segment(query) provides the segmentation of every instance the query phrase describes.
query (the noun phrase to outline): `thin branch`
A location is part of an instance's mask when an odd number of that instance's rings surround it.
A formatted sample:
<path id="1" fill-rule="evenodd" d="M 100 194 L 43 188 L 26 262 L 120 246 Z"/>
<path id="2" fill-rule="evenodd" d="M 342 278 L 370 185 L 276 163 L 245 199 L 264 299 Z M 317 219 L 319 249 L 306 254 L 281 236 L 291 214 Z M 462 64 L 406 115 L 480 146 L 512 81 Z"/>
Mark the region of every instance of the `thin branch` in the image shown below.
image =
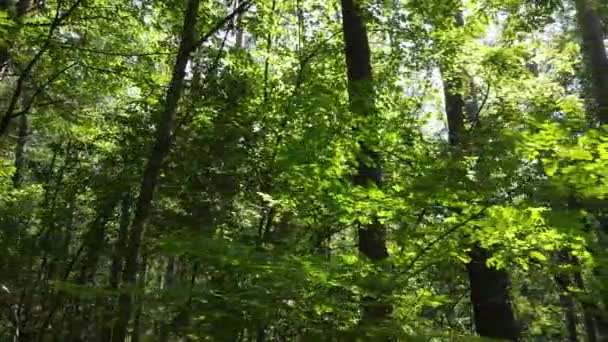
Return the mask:
<path id="1" fill-rule="evenodd" d="M 413 268 L 414 264 L 436 244 L 454 232 L 467 224 L 472 221 L 482 216 L 483 214 L 490 206 L 486 205 L 482 209 L 465 220 L 453 226 L 449 229 L 423 247 L 407 266 L 402 273 L 403 274 L 407 273 Z"/>
<path id="2" fill-rule="evenodd" d="M 78 0 L 63 14 L 61 14 L 61 9 L 60 2 L 57 6 L 55 17 L 47 35 L 47 39 L 41 48 L 25 67 L 18 79 L 16 87 L 7 109 L 0 122 L 0 138 L 4 136 L 8 130 L 11 119 L 17 106 L 18 101 L 22 94 L 24 83 L 29 76 L 37 62 L 41 59 L 44 54 L 49 48 L 51 44 L 53 34 L 63 21 L 69 17 L 80 4 L 83 0 Z"/>
<path id="3" fill-rule="evenodd" d="M 471 125 L 469 131 L 471 131 L 476 127 L 478 122 L 479 122 L 479 116 L 481 112 L 484 108 L 487 102 L 489 96 L 490 90 L 490 83 L 488 83 L 487 86 L 483 101 L 482 101 L 480 106 L 477 111 L 473 116 L 474 120 Z"/>
<path id="4" fill-rule="evenodd" d="M 293 101 L 297 96 L 301 87 L 304 83 L 305 79 L 305 69 L 314 57 L 318 56 L 325 44 L 337 34 L 342 31 L 336 31 L 320 43 L 311 51 L 308 54 L 301 58 L 295 83 L 291 93 L 286 102 L 285 115 L 279 126 L 279 129 L 276 130 L 277 138 L 274 144 L 276 148 L 271 159 L 274 160 L 278 152 L 278 147 L 282 141 L 284 129 L 286 126 L 291 115 L 293 105 Z M 266 119 L 266 115 L 265 117 L 262 119 Z"/>
<path id="5" fill-rule="evenodd" d="M 78 64 L 75 62 L 62 69 L 53 75 L 43 84 L 39 87 L 36 90 L 32 96 L 29 100 L 28 103 L 24 109 L 16 113 L 12 114 L 11 119 L 19 116 L 27 114 L 33 105 L 35 98 L 41 94 L 46 88 L 60 76 L 65 72 L 73 67 Z"/>
<path id="6" fill-rule="evenodd" d="M 227 23 L 231 22 L 236 16 L 247 11 L 252 4 L 250 1 L 245 1 L 239 5 L 235 10 L 218 22 L 192 46 L 192 52 L 194 52 L 215 34 L 224 27 Z"/>
<path id="7" fill-rule="evenodd" d="M 96 54 L 107 55 L 111 56 L 132 57 L 148 56 L 163 55 L 171 55 L 171 52 L 150 52 L 146 53 L 128 52 L 119 52 L 102 50 L 87 48 L 83 48 L 68 44 L 64 44 L 60 46 L 63 50 L 64 49 L 76 50 Z"/>
<path id="8" fill-rule="evenodd" d="M 131 76 L 119 70 L 117 70 L 102 68 L 84 64 L 83 67 L 87 69 L 94 70 L 102 73 L 116 75 L 127 78 L 133 81 L 138 82 L 142 80 L 133 76 Z M 157 85 L 152 81 L 148 79 L 144 79 L 144 83 L 152 87 L 157 87 Z"/>
<path id="9" fill-rule="evenodd" d="M 406 164 L 412 168 L 415 168 L 415 166 L 412 161 L 404 158 L 400 156 L 396 153 L 391 151 L 384 151 L 384 153 L 385 153 L 392 156 L 402 162 Z"/>

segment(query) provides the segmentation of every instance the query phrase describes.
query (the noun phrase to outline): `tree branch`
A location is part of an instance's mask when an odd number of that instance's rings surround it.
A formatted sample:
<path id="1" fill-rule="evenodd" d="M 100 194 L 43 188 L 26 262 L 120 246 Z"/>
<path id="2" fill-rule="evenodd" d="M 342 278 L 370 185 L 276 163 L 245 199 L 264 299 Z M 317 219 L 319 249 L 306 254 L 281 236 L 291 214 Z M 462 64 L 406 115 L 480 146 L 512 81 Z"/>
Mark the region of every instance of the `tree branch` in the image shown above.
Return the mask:
<path id="1" fill-rule="evenodd" d="M 11 99 L 9 105 L 0 122 L 0 139 L 4 136 L 8 130 L 9 125 L 17 106 L 18 101 L 23 91 L 24 81 L 28 78 L 34 67 L 44 54 L 49 48 L 51 44 L 53 34 L 63 21 L 69 17 L 80 4 L 84 0 L 78 0 L 63 14 L 61 14 L 61 3 L 58 3 L 54 19 L 47 35 L 47 39 L 41 48 L 26 66 L 19 76 L 15 90 Z"/>
<path id="2" fill-rule="evenodd" d="M 401 274 L 404 274 L 408 272 L 413 268 L 414 264 L 436 244 L 460 228 L 464 226 L 470 222 L 482 216 L 485 211 L 489 208 L 489 205 L 486 205 L 479 211 L 460 223 L 456 224 L 436 238 L 423 247 L 407 266 Z"/>
<path id="3" fill-rule="evenodd" d="M 252 4 L 250 1 L 244 1 L 235 9 L 228 15 L 218 22 L 192 46 L 191 54 L 193 53 L 209 39 L 221 29 L 229 22 L 230 22 L 238 15 L 247 11 Z"/>
<path id="4" fill-rule="evenodd" d="M 19 116 L 27 114 L 33 105 L 35 98 L 41 94 L 44 90 L 48 86 L 54 81 L 62 74 L 73 67 L 78 64 L 75 62 L 62 69 L 50 77 L 45 83 L 38 87 L 32 96 L 29 100 L 25 108 L 17 113 L 12 114 L 10 118 L 15 118 Z"/>
<path id="5" fill-rule="evenodd" d="M 96 54 L 113 56 L 128 57 L 152 56 L 159 55 L 171 55 L 174 53 L 168 52 L 150 52 L 146 53 L 128 52 L 120 52 L 101 50 L 88 48 L 84 48 L 69 44 L 63 44 L 59 46 L 63 49 L 67 49 L 74 50 Z"/>

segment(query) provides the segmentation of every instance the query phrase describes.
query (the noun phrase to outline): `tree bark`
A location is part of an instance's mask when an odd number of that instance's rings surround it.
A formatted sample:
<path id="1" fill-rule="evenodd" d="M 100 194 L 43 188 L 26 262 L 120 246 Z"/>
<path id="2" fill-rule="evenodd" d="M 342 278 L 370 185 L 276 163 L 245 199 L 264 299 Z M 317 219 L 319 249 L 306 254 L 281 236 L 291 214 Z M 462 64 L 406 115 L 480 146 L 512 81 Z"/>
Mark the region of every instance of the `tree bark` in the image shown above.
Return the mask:
<path id="1" fill-rule="evenodd" d="M 362 118 L 368 118 L 374 114 L 375 110 L 375 95 L 374 95 L 370 48 L 366 29 L 357 0 L 341 0 L 343 28 L 347 69 L 349 101 L 352 112 Z M 358 229 L 358 248 L 360 252 L 374 262 L 379 262 L 389 257 L 386 246 L 386 228 L 373 217 L 373 223 L 362 226 Z M 371 147 L 365 141 L 360 141 L 360 155 L 358 159 L 358 169 L 353 182 L 357 186 L 379 186 L 382 179 L 382 170 L 380 164 L 380 154 Z M 385 320 L 393 310 L 391 305 L 375 298 L 368 298 L 363 305 L 363 322 L 371 322 Z"/>
<path id="2" fill-rule="evenodd" d="M 129 234 L 129 243 L 125 258 L 125 269 L 123 275 L 123 281 L 128 286 L 133 287 L 136 282 L 136 275 L 138 268 L 138 261 L 142 239 L 144 235 L 144 226 L 150 210 L 151 204 L 158 180 L 162 165 L 170 149 L 175 118 L 179 100 L 182 92 L 185 75 L 186 66 L 195 44 L 195 32 L 200 0 L 189 0 L 186 9 L 180 46 L 174 67 L 169 88 L 167 92 L 163 111 L 160 116 L 156 132 L 156 139 L 145 168 L 138 199 L 136 204 L 134 216 Z M 112 342 L 123 342 L 126 336 L 127 328 L 132 310 L 132 297 L 127 288 L 119 299 L 118 318 L 113 330 Z"/>
<path id="3" fill-rule="evenodd" d="M 578 24 L 582 40 L 582 50 L 587 60 L 587 66 L 591 76 L 592 86 L 597 115 L 597 118 L 601 124 L 608 124 L 608 57 L 606 53 L 606 48 L 604 44 L 604 36 L 601 21 L 596 11 L 597 5 L 593 0 L 575 0 Z"/>

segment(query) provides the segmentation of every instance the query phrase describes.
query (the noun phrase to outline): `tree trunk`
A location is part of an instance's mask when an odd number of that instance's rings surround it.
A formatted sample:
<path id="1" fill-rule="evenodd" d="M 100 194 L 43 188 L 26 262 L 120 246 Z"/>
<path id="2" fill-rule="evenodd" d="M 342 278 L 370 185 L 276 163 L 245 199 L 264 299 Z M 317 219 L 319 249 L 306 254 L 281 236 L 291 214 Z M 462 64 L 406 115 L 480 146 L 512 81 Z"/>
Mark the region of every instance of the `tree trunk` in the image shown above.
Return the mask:
<path id="1" fill-rule="evenodd" d="M 575 0 L 576 14 L 580 33 L 582 40 L 581 49 L 587 62 L 587 69 L 591 77 L 595 115 L 600 124 L 608 125 L 608 58 L 604 41 L 604 34 L 600 17 L 597 11 L 600 1 L 588 0 Z M 605 318 L 606 312 L 604 307 L 604 313 L 596 304 L 582 302 L 585 316 L 585 324 L 589 341 L 596 339 L 600 341 L 608 338 L 608 323 Z M 584 284 L 580 272 L 575 275 L 575 281 L 579 287 Z M 608 306 L 608 301 L 603 289 L 599 291 L 604 305 Z M 605 234 L 606 230 L 604 227 L 600 227 L 598 234 Z M 598 268 L 601 277 L 607 270 Z M 589 315 L 595 316 L 595 321 L 589 317 Z M 596 330 L 591 327 L 594 322 Z"/>
<path id="2" fill-rule="evenodd" d="M 108 288 L 111 290 L 118 290 L 120 273 L 123 267 L 123 257 L 126 251 L 126 245 L 131 213 L 131 195 L 128 190 L 123 196 L 121 203 L 118 237 L 115 242 L 110 271 Z M 114 297 L 107 298 L 103 321 L 101 324 L 101 330 L 99 342 L 104 342 L 111 341 L 112 335 L 112 326 L 110 323 L 114 317 L 113 313 Z"/>
<path id="3" fill-rule="evenodd" d="M 106 228 L 111 219 L 116 206 L 119 202 L 119 198 L 111 198 L 114 196 L 110 196 L 110 198 L 100 199 L 99 204 L 97 209 L 98 215 L 87 232 L 85 240 L 86 245 L 85 249 L 86 253 L 85 253 L 81 267 L 80 275 L 78 276 L 77 283 L 80 284 L 87 284 L 95 285 L 95 274 L 97 270 L 106 235 Z"/>
<path id="4" fill-rule="evenodd" d="M 582 40 L 582 50 L 587 60 L 588 69 L 591 75 L 593 94 L 598 119 L 601 124 L 608 124 L 608 58 L 605 48 L 601 21 L 596 11 L 598 5 L 594 4 L 594 0 L 575 0 L 578 24 Z"/>
<path id="5" fill-rule="evenodd" d="M 243 41 L 244 35 L 244 31 L 242 23 L 242 14 L 238 14 L 233 21 L 232 24 L 236 32 L 235 35 L 235 46 L 238 50 L 239 49 L 243 48 L 244 44 L 244 39 Z M 233 5 L 233 11 L 237 11 L 238 8 L 241 2 L 240 0 L 234 0 Z"/>
<path id="6" fill-rule="evenodd" d="M 509 292 L 509 278 L 507 273 L 503 270 L 497 270 L 488 266 L 487 262 L 490 256 L 490 252 L 475 243 L 470 253 L 471 261 L 467 266 L 471 291 L 471 301 L 473 305 L 475 327 L 478 334 L 483 337 L 509 340 L 514 341 L 518 340 L 519 336 L 519 329 L 510 303 Z"/>
<path id="7" fill-rule="evenodd" d="M 562 272 L 560 272 L 553 277 L 558 287 L 560 302 L 564 311 L 568 341 L 573 342 L 577 342 L 578 340 L 576 316 L 576 309 L 575 304 L 569 289 L 568 288 L 571 284 L 571 280 L 569 275 Z M 570 263 L 570 259 L 568 251 L 561 251 L 558 256 L 558 263 L 561 265 L 566 265 Z"/>
<path id="8" fill-rule="evenodd" d="M 173 71 L 171 82 L 166 97 L 163 111 L 159 119 L 155 142 L 144 171 L 138 200 L 136 204 L 134 216 L 129 234 L 129 243 L 125 258 L 125 269 L 123 275 L 124 283 L 128 286 L 135 286 L 140 247 L 144 233 L 144 224 L 147 219 L 163 162 L 169 151 L 172 140 L 172 134 L 178 103 L 181 96 L 185 75 L 186 66 L 195 43 L 195 32 L 200 0 L 188 0 L 180 46 Z M 112 340 L 114 342 L 124 342 L 132 309 L 132 296 L 128 293 L 123 293 L 119 299 L 118 319 L 115 325 Z"/>
<path id="9" fill-rule="evenodd" d="M 27 115 L 20 115 L 19 122 L 19 126 L 18 139 L 17 144 L 15 150 L 15 172 L 13 176 L 13 185 L 15 188 L 19 188 L 22 182 L 24 176 L 26 161 L 25 152 L 25 148 L 28 140 L 29 134 L 29 127 Z"/>
<path id="10" fill-rule="evenodd" d="M 478 334 L 483 337 L 515 340 L 519 339 L 519 329 L 511 306 L 509 294 L 509 278 L 506 271 L 492 268 L 486 263 L 491 255 L 489 251 L 481 246 L 478 242 L 475 242 L 469 255 L 471 260 L 467 266 L 471 292 L 470 296 L 473 307 L 475 327 Z M 446 68 L 442 68 L 441 72 L 444 80 L 445 109 L 448 123 L 449 141 L 454 150 L 456 156 L 465 154 L 467 151 L 463 144 L 464 132 L 464 110 L 465 102 L 460 90 L 464 81 L 455 74 L 448 75 Z M 462 25 L 462 18 L 460 14 L 454 17 L 457 25 Z"/>
<path id="11" fill-rule="evenodd" d="M 19 0 L 16 5 L 16 12 L 18 17 L 21 17 L 25 15 L 29 9 L 31 4 L 31 0 Z"/>
<path id="12" fill-rule="evenodd" d="M 176 278 L 176 261 L 177 261 L 175 256 L 171 256 L 167 258 L 167 263 L 164 277 L 162 286 L 164 291 L 172 291 L 174 286 L 176 285 L 175 276 Z M 169 340 L 172 325 L 166 316 L 160 323 L 160 327 L 159 342 L 168 342 Z"/>
<path id="13" fill-rule="evenodd" d="M 347 66 L 348 86 L 350 108 L 352 112 L 362 118 L 368 118 L 375 113 L 375 99 L 371 63 L 371 55 L 366 28 L 360 12 L 357 0 L 341 0 L 346 62 Z M 386 246 L 386 228 L 373 217 L 374 222 L 360 227 L 358 231 L 358 248 L 360 252 L 374 262 L 379 262 L 389 257 Z M 380 164 L 380 154 L 370 147 L 366 142 L 360 141 L 360 153 L 358 169 L 354 179 L 354 184 L 358 186 L 379 186 L 382 179 L 382 170 Z M 363 305 L 363 322 L 372 322 L 386 319 L 392 311 L 391 305 L 375 298 L 368 298 Z"/>
<path id="14" fill-rule="evenodd" d="M 576 325 L 577 324 L 575 307 L 574 302 L 572 298 L 567 292 L 567 287 L 563 286 L 568 283 L 567 277 L 562 275 L 557 277 L 562 279 L 557 280 L 560 292 L 560 302 L 564 310 L 566 329 L 569 342 L 578 342 L 578 337 Z"/>
<path id="15" fill-rule="evenodd" d="M 583 309 L 583 316 L 585 329 L 588 342 L 597 342 L 597 336 L 595 324 L 593 316 L 593 306 L 585 299 L 580 302 Z M 574 283 L 578 289 L 584 293 L 585 291 L 585 287 L 583 278 L 581 272 L 577 270 L 574 274 Z M 578 260 L 574 259 L 573 260 L 574 263 L 578 264 Z"/>
<path id="16" fill-rule="evenodd" d="M 449 80 L 444 77 L 444 90 L 445 106 L 448 128 L 448 134 L 449 144 L 454 147 L 456 153 L 460 153 L 461 147 L 462 134 L 464 131 L 464 109 L 465 103 L 462 95 L 453 90 L 462 87 L 458 80 Z"/>
<path id="17" fill-rule="evenodd" d="M 133 330 L 132 330 L 130 342 L 139 342 L 141 337 L 142 327 L 143 322 L 142 321 L 143 306 L 144 302 L 142 298 L 138 298 L 136 306 L 137 306 L 134 319 Z M 142 259 L 140 271 L 140 278 L 138 284 L 139 293 L 143 296 L 143 289 L 145 288 L 147 273 L 147 257 L 145 254 Z"/>

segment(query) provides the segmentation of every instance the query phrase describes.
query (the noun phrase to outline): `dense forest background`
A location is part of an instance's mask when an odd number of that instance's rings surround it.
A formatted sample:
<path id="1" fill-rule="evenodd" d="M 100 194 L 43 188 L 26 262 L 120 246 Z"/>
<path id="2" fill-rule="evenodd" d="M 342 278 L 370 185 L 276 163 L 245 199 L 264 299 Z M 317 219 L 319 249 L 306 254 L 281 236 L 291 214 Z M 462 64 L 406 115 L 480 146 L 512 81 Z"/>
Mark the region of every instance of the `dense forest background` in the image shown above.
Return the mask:
<path id="1" fill-rule="evenodd" d="M 608 2 L 599 0 L 1 0 L 0 13 L 0 341 L 469 341 L 498 339 L 512 341 L 608 341 L 608 58 L 606 54 Z"/>

